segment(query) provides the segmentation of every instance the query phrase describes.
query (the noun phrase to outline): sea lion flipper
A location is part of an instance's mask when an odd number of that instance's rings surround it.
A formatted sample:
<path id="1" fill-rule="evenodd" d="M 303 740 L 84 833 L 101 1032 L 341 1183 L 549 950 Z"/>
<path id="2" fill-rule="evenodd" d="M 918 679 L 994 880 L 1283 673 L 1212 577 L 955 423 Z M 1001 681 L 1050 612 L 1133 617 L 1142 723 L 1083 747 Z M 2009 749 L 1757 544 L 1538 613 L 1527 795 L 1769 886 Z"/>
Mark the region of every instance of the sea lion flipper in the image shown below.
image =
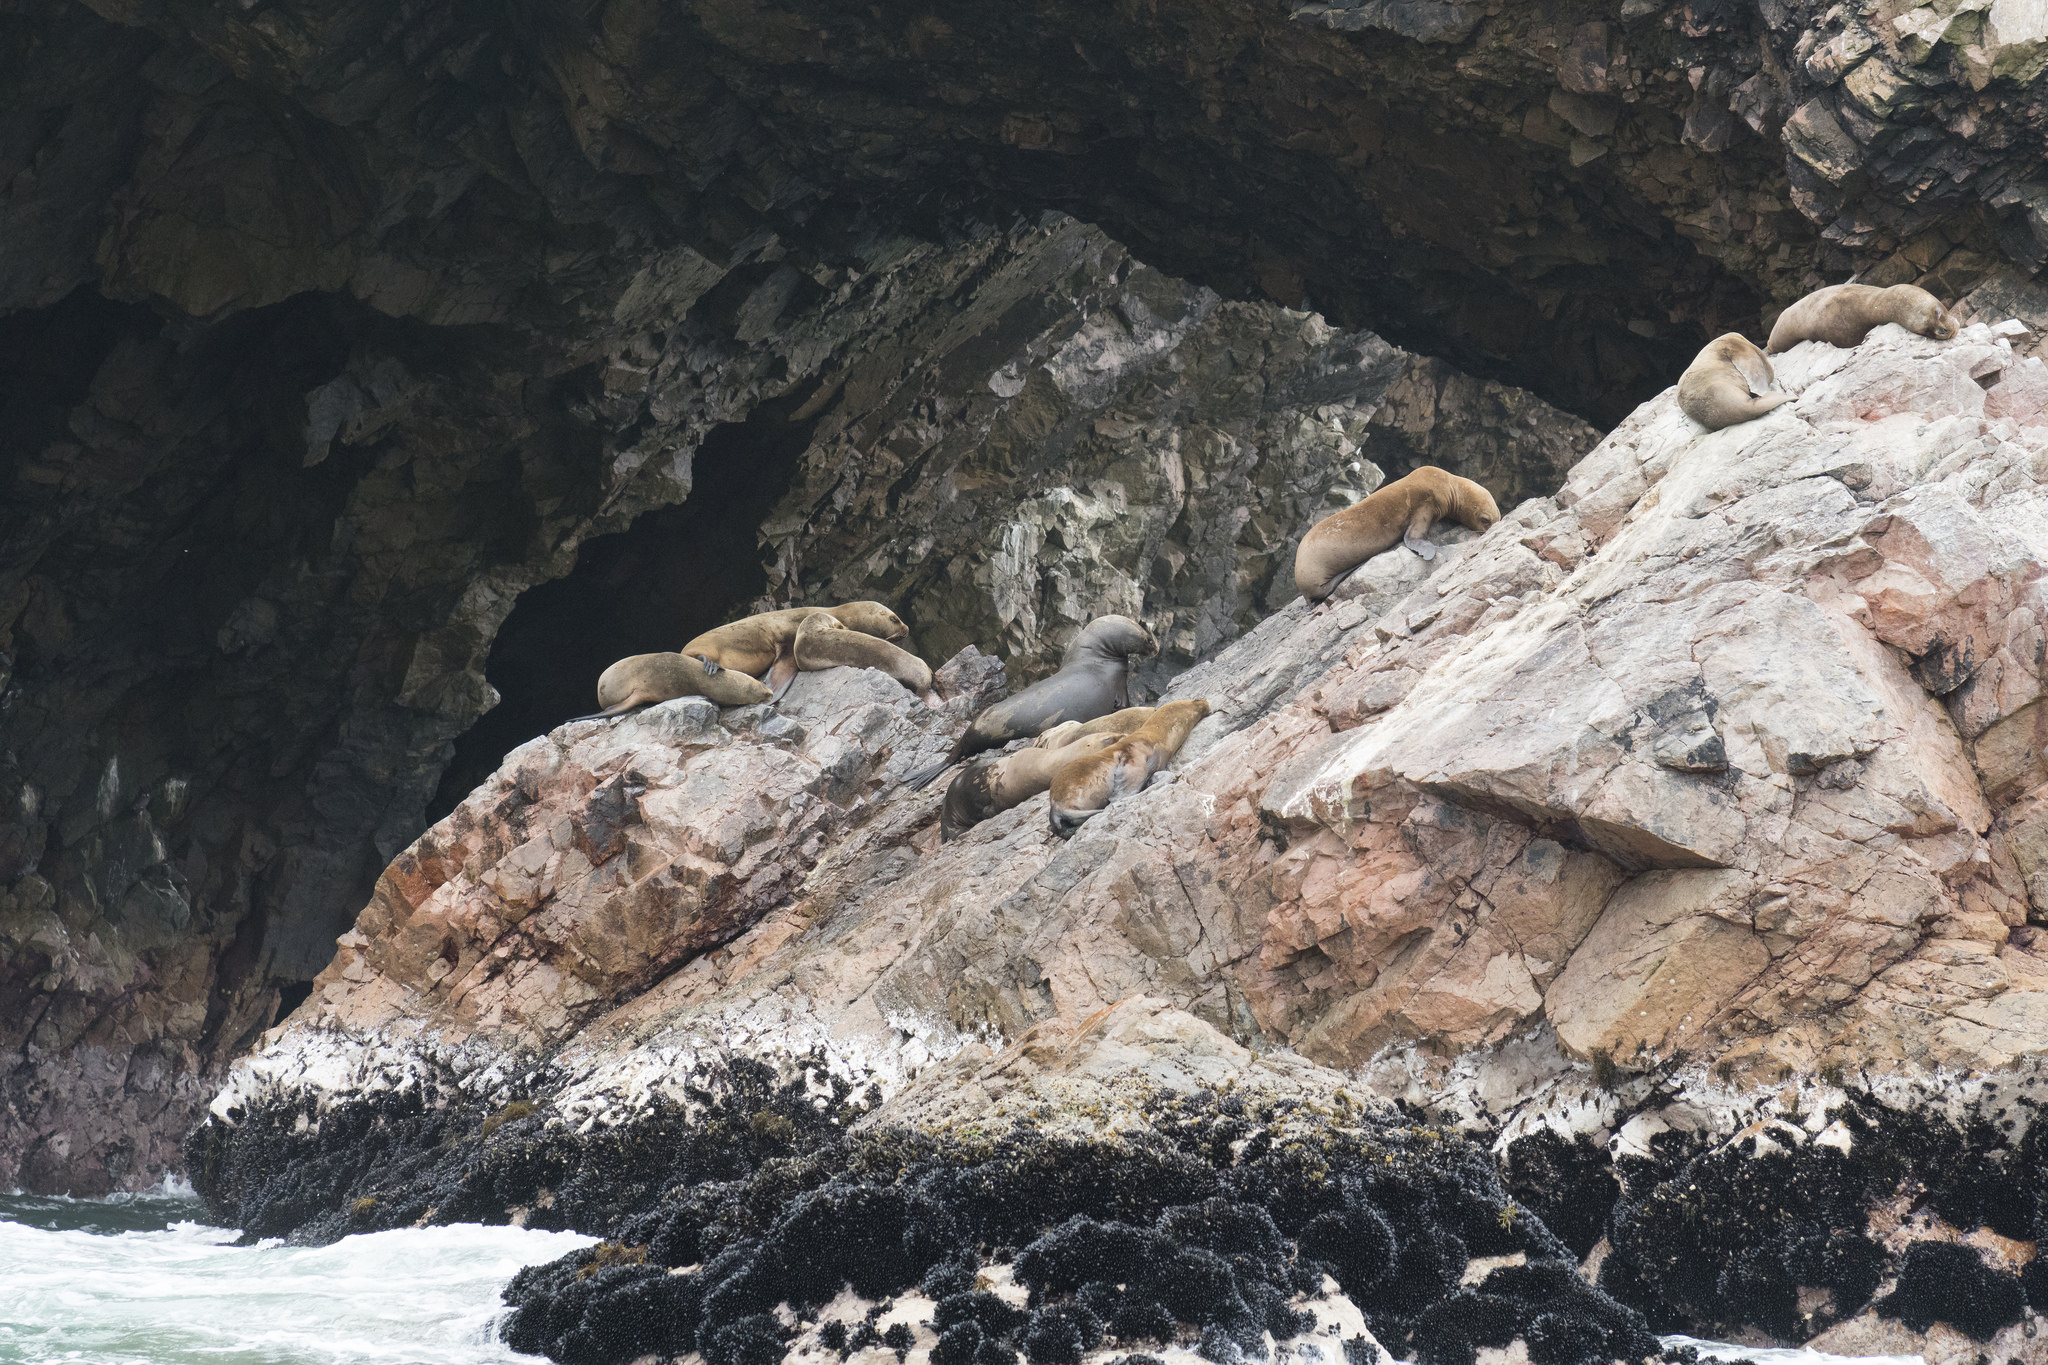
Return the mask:
<path id="1" fill-rule="evenodd" d="M 704 673 L 709 676 L 714 676 L 722 671 L 719 662 L 707 656 L 694 656 L 699 658 Z"/>
<path id="2" fill-rule="evenodd" d="M 1406 536 L 1403 541 L 1405 547 L 1422 558 L 1426 561 L 1433 561 L 1436 555 L 1436 549 L 1431 541 L 1410 536 Z"/>
<path id="3" fill-rule="evenodd" d="M 597 713 L 572 718 L 562 723 L 567 724 L 593 720 L 615 718 L 648 703 L 647 699 L 636 693 Z"/>
<path id="4" fill-rule="evenodd" d="M 922 767 L 903 779 L 903 785 L 915 792 L 920 792 L 933 784 L 931 780 L 953 765 L 949 757 L 927 767 Z"/>
<path id="5" fill-rule="evenodd" d="M 766 674 L 764 680 L 771 691 L 771 699 L 778 701 L 787 690 L 800 670 L 793 651 L 785 648 L 778 655 Z"/>

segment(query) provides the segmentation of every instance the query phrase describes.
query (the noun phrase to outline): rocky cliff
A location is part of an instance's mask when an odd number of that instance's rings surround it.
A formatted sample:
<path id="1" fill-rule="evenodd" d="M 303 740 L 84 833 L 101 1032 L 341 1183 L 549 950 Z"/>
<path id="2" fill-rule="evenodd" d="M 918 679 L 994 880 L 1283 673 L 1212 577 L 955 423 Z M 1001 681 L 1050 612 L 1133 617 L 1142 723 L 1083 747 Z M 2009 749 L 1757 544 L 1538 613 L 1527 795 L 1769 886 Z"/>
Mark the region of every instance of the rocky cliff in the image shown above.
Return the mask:
<path id="1" fill-rule="evenodd" d="M 1238 1187 L 1264 1189 L 1264 1150 L 1201 1146 L 1169 1097 L 1242 1093 L 1272 1134 L 1357 1133 L 1370 1145 L 1423 1122 L 1439 1142 L 1492 1144 L 1453 1184 L 1522 1234 L 1481 1246 L 1467 1221 L 1402 1223 L 1400 1246 L 1454 1232 L 1462 1249 L 1440 1279 L 1337 1282 L 1384 1345 L 1425 1353 L 1546 1336 L 1520 1308 L 1474 1309 L 1456 1287 L 1503 1263 L 1572 1261 L 1648 1325 L 1968 1359 L 1980 1350 L 2037 1360 L 2022 1308 L 2048 1300 L 2032 1265 L 2048 962 L 2035 953 L 2039 884 L 2048 372 L 2011 321 L 1936 343 L 1887 326 L 1851 352 L 1806 342 L 1777 366 L 1795 401 L 1756 421 L 1705 434 L 1661 394 L 1576 464 L 1556 496 L 1527 499 L 1482 537 L 1454 529 L 1433 563 L 1398 548 L 1373 560 L 1318 611 L 1295 599 L 1164 690 L 1213 702 L 1170 775 L 1060 841 L 1038 799 L 940 844 L 937 792 L 900 789 L 996 685 L 994 662 L 963 650 L 932 710 L 877 673 L 803 675 L 778 712 L 675 701 L 614 723 L 581 722 L 531 742 L 392 864 L 305 1005 L 239 1066 L 190 1148 L 201 1188 L 251 1231 L 318 1237 L 419 1218 L 562 1219 L 639 1245 L 709 1174 L 630 1153 L 741 1121 L 766 1147 L 794 1141 L 825 1180 L 906 1189 L 991 1159 L 980 1141 L 1059 1142 L 1113 1164 L 1188 1142 Z M 676 1330 L 716 1357 L 726 1274 L 811 1310 L 766 1262 L 717 1262 L 694 1241 L 643 1254 L 704 1272 Z M 531 1339 L 566 1361 L 617 1311 L 579 1279 L 530 1282 L 513 1297 L 557 1326 Z M 894 1182 L 863 1144 L 931 1141 Z M 1314 1210 L 1255 1199 L 1305 1249 Z M 1108 1220 L 1114 1205 L 1076 1195 L 1072 1213 Z M 1552 1358 L 1623 1348 L 1602 1335 Z M 912 1322 L 924 1350 L 947 1322 Z M 1514 1300 L 1491 1280 L 1466 1298 Z"/>
<path id="2" fill-rule="evenodd" d="M 66 0 L 0 6 L 0 390 L 9 433 L 0 479 L 0 1009 L 0 1180 L 82 1191 L 153 1181 L 223 1066 L 300 999 L 389 860 L 528 739 L 588 706 L 588 678 L 618 653 L 664 647 L 761 599 L 893 593 L 935 659 L 977 641 L 1025 680 L 1089 614 L 1141 609 L 1169 643 L 1150 688 L 1273 610 L 1272 571 L 1311 511 L 1424 458 L 1485 478 L 1506 503 L 1550 494 L 1595 435 L 1663 386 L 1708 333 L 1762 324 L 1800 290 L 1847 275 L 1918 281 L 1984 317 L 2043 320 L 2042 33 L 2038 4 L 1450 3 L 1051 5 L 948 15 L 820 2 L 480 6 Z"/>

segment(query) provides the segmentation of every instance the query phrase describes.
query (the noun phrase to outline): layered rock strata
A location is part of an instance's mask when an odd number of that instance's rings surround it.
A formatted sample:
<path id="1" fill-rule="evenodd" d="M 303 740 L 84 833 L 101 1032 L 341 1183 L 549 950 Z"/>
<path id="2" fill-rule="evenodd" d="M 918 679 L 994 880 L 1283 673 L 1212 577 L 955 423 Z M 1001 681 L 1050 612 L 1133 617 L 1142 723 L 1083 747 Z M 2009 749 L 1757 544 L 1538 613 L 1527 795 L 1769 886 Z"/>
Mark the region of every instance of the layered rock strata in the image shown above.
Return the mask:
<path id="1" fill-rule="evenodd" d="M 1398 549 L 1371 561 L 1320 611 L 1295 601 L 1165 689 L 1215 706 L 1164 780 L 1058 841 L 1034 801 L 938 844 L 936 791 L 899 793 L 891 777 L 939 753 L 970 703 L 933 713 L 877 674 L 815 674 L 775 723 L 689 701 L 535 741 L 391 867 L 309 1002 L 239 1069 L 191 1149 L 213 1197 L 233 1216 L 318 1191 L 264 1226 L 334 1231 L 345 1199 L 403 1194 L 327 1150 L 322 1125 L 387 1127 L 464 1125 L 510 1102 L 568 1144 L 716 1111 L 727 1076 L 762 1066 L 865 1134 L 1042 1131 L 1117 1150 L 1158 1130 L 1149 1095 L 1245 1088 L 1278 1103 L 1392 1100 L 1489 1138 L 1508 1190 L 1612 1292 L 1657 1326 L 1925 1350 L 1934 1361 L 1995 1349 L 2029 1360 L 2041 1008 L 2033 815 L 2041 796 L 2042 510 L 2048 487 L 2048 367 L 2011 346 L 2025 327 L 1974 325 L 1946 344 L 1884 327 L 1851 352 L 1807 342 L 1777 366 L 1794 400 L 1760 420 L 1705 434 L 1662 394 L 1579 462 L 1556 497 L 1528 499 L 1482 537 L 1452 529 L 1433 563 Z"/>

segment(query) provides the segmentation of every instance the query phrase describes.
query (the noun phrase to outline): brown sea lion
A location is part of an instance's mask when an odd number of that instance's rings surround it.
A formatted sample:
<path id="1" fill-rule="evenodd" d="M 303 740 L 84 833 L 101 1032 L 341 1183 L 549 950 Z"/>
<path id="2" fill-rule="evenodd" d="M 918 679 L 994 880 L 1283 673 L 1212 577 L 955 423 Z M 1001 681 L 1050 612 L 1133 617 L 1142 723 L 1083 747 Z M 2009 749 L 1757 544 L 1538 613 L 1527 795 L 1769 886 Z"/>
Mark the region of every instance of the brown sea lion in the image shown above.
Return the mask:
<path id="1" fill-rule="evenodd" d="M 1060 767 L 1051 784 L 1049 815 L 1053 832 L 1063 839 L 1118 797 L 1141 791 L 1158 771 L 1170 763 L 1194 727 L 1210 713 L 1210 703 L 1203 698 L 1162 704 L 1145 724 L 1108 747 Z"/>
<path id="2" fill-rule="evenodd" d="M 795 666 L 800 671 L 815 671 L 837 666 L 865 667 L 882 671 L 921 697 L 929 697 L 932 685 L 932 671 L 925 661 L 887 641 L 850 628 L 829 612 L 818 612 L 805 619 L 795 632 L 791 650 Z"/>
<path id="3" fill-rule="evenodd" d="M 653 653 L 626 657 L 609 666 L 600 677 L 597 690 L 601 711 L 574 721 L 613 717 L 644 706 L 685 696 L 700 695 L 723 707 L 754 704 L 770 700 L 769 688 L 755 678 L 729 669 L 708 676 L 697 661 L 679 653 Z"/>
<path id="4" fill-rule="evenodd" d="M 1035 748 L 1056 748 L 1071 744 L 1082 738 L 1097 735 L 1123 736 L 1136 729 L 1149 719 L 1156 708 L 1147 706 L 1126 708 L 1085 722 L 1073 721 L 1064 722 L 1043 732 L 1033 742 Z"/>
<path id="5" fill-rule="evenodd" d="M 1952 339 L 1960 329 L 1957 319 L 1935 296 L 1915 286 L 1902 284 L 1883 288 L 1850 283 L 1818 289 L 1789 306 L 1775 321 L 1765 350 L 1777 354 L 1804 340 L 1819 340 L 1844 349 L 1858 346 L 1875 326 L 1893 322 L 1916 334 L 1940 340 Z"/>
<path id="6" fill-rule="evenodd" d="M 1122 615 L 1108 615 L 1092 621 L 1070 641 L 1058 672 L 979 712 L 943 761 L 908 775 L 904 782 L 915 791 L 964 758 L 1019 738 L 1037 735 L 1067 720 L 1090 720 L 1129 705 L 1127 659 L 1157 654 L 1158 642 L 1140 623 Z"/>
<path id="7" fill-rule="evenodd" d="M 1026 747 L 1003 757 L 978 759 L 962 771 L 948 787 L 942 806 L 940 824 L 942 841 L 950 841 L 972 827 L 1049 789 L 1057 773 L 1067 764 L 1120 741 L 1119 733 L 1099 733 L 1075 738 L 1072 743 L 1051 747 Z"/>
<path id="8" fill-rule="evenodd" d="M 1425 559 L 1434 559 L 1435 547 L 1423 538 L 1433 522 L 1446 516 L 1481 533 L 1501 519 L 1493 496 L 1482 485 L 1433 466 L 1422 466 L 1345 509 L 1319 521 L 1308 530 L 1296 552 L 1295 575 L 1296 586 L 1311 603 L 1325 600 L 1344 576 L 1370 558 L 1400 543 Z"/>
<path id="9" fill-rule="evenodd" d="M 1730 332 L 1707 344 L 1682 374 L 1677 385 L 1679 406 L 1688 417 L 1711 431 L 1754 419 L 1793 399 L 1791 394 L 1770 391 L 1776 384 L 1774 371 L 1764 353 L 1743 336 Z"/>
<path id="10" fill-rule="evenodd" d="M 700 634 L 684 645 L 681 653 L 698 659 L 707 675 L 726 668 L 754 676 L 764 674 L 789 653 L 798 627 L 809 617 L 825 611 L 852 630 L 890 641 L 907 638 L 909 629 L 893 611 L 877 601 L 857 601 L 834 607 L 795 607 L 753 615 Z"/>

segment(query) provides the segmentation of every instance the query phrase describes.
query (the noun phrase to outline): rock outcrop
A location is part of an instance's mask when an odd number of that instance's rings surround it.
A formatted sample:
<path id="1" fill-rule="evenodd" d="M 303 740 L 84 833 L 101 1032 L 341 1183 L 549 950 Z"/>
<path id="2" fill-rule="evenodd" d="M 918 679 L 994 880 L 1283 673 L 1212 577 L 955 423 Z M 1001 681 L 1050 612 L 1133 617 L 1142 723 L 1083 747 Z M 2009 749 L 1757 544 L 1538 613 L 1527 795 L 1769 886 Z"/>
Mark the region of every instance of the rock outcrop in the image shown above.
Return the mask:
<path id="1" fill-rule="evenodd" d="M 1508 502 L 1547 493 L 1592 436 L 1540 402 L 1611 425 L 1678 371 L 1700 340 L 1846 275 L 1920 282 L 1974 315 L 2044 324 L 2041 24 L 2035 0 L 1897 6 L 1766 3 L 1205 3 L 923 16 L 796 0 L 764 16 L 713 3 L 483 11 L 204 0 L 65 0 L 9 15 L 0 64 L 0 368 L 13 451 L 0 526 L 0 789 L 21 815 L 0 836 L 0 1179 L 81 1191 L 154 1180 L 208 1078 L 297 1000 L 386 861 L 527 739 L 588 704 L 579 668 L 674 640 L 753 601 L 892 585 L 931 604 L 927 653 L 979 640 L 1028 678 L 1075 618 L 1141 598 L 1171 640 L 1151 687 L 1277 605 L 1264 585 L 1304 511 L 1415 460 L 1460 456 Z M 1390 364 L 1367 335 L 1410 349 L 1405 374 Z M 1045 224 L 1049 207 L 1102 227 Z"/>
<path id="2" fill-rule="evenodd" d="M 1260 618 L 1302 526 L 1324 502 L 1370 491 L 1388 469 L 1431 460 L 1517 487 L 1552 488 L 1596 433 L 1537 399 L 1271 304 L 1234 303 L 1145 267 L 1095 229 L 1057 218 L 940 247 L 904 236 L 839 242 L 831 259 L 763 241 L 725 271 L 728 284 L 778 300 L 775 329 L 734 342 L 683 315 L 594 371 L 513 347 L 470 361 L 337 304 L 290 303 L 241 323 L 266 349 L 251 357 L 219 340 L 180 350 L 157 318 L 114 315 L 89 393 L 49 398 L 47 446 L 19 471 L 38 519 L 10 548 L 17 596 L 0 784 L 21 816 L 0 851 L 0 981 L 15 1004 L 0 1029 L 9 1102 L 0 1113 L 0 1177 L 47 1189 L 97 1190 L 160 1180 L 217 1070 L 277 1017 L 281 988 L 311 980 L 382 866 L 415 835 L 438 785 L 463 793 L 513 745 L 589 707 L 595 675 L 618 655 L 675 646 L 766 592 L 779 602 L 878 595 L 899 603 L 927 653 L 977 640 L 1007 656 L 1015 681 L 1049 670 L 1073 629 L 1106 609 L 1144 615 L 1168 643 L 1152 682 Z M 233 397 L 285 384 L 290 449 L 271 466 L 265 413 Z M 797 265 L 836 276 L 832 294 L 783 299 L 773 282 Z M 585 541 L 629 526 L 616 553 L 573 572 Z M 155 566 L 147 592 L 114 565 Z M 293 349 L 326 327 L 321 353 Z"/>
<path id="3" fill-rule="evenodd" d="M 590 1139 L 717 1109 L 733 1075 L 761 1066 L 862 1132 L 997 1132 L 1020 1123 L 1112 1145 L 1159 1129 L 1154 1094 L 1240 1088 L 1278 1104 L 1398 1103 L 1492 1139 L 1507 1189 L 1653 1325 L 1929 1350 L 2040 1357 L 2013 1318 L 1934 1325 L 1943 1284 L 1976 1276 L 2017 1305 L 2034 1292 L 2035 1162 L 2048 961 L 2036 953 L 2042 837 L 2048 366 L 2011 345 L 2024 326 L 1975 324 L 1946 344 L 1882 327 L 1854 351 L 1803 343 L 1776 366 L 1794 400 L 1759 420 L 1705 434 L 1662 394 L 1580 460 L 1556 496 L 1527 499 L 1482 537 L 1452 528 L 1433 563 L 1398 548 L 1371 561 L 1321 610 L 1295 600 L 1164 690 L 1213 703 L 1170 775 L 1059 841 L 1036 800 L 939 844 L 936 788 L 905 794 L 893 778 L 940 752 L 992 670 L 974 653 L 949 664 L 947 709 L 932 712 L 879 674 L 807 675 L 776 717 L 686 701 L 537 739 L 394 863 L 307 1003 L 237 1070 L 192 1146 L 203 1184 L 231 1212 L 288 1207 L 280 1232 L 405 1185 L 322 1153 L 320 1126 L 371 1109 L 439 1126 L 516 1103 L 544 1130 Z"/>

